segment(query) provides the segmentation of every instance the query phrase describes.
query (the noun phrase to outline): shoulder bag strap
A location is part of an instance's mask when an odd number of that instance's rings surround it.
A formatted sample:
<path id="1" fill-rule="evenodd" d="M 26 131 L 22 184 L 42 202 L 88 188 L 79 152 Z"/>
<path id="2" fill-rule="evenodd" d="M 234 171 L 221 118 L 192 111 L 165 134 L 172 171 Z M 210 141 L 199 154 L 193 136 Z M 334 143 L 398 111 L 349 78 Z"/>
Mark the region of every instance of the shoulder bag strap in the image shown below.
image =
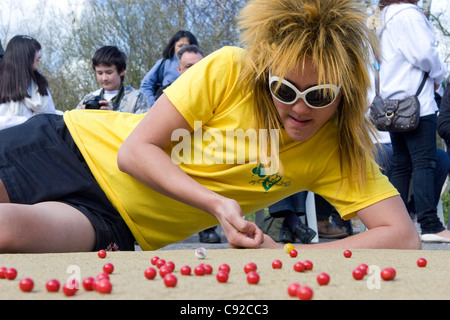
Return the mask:
<path id="1" fill-rule="evenodd" d="M 417 98 L 418 97 L 422 90 L 425 84 L 429 74 L 428 71 L 426 74 L 425 72 L 423 79 L 419 88 L 416 94 Z"/>
<path id="2" fill-rule="evenodd" d="M 161 84 L 162 87 L 162 83 L 164 75 L 165 67 L 165 63 L 167 59 L 163 58 L 165 59 L 162 60 L 157 72 L 157 80 L 160 80 Z M 161 71 L 162 69 L 162 73 Z"/>
<path id="3" fill-rule="evenodd" d="M 376 93 L 377 96 L 380 96 L 380 76 L 379 78 L 380 63 L 378 60 L 376 63 L 375 77 Z M 382 33 L 383 34 L 387 26 L 387 23 L 391 21 L 396 15 L 405 10 L 411 9 L 413 8 L 406 8 L 399 11 L 392 16 L 389 20 L 385 22 L 383 28 L 380 33 L 379 37 L 381 42 Z M 421 92 L 422 91 L 428 77 L 429 73 L 425 73 L 422 81 L 417 92 L 416 91 L 416 96 L 418 96 Z"/>
<path id="4" fill-rule="evenodd" d="M 111 101 L 113 106 L 113 110 L 116 111 L 119 109 L 121 101 L 124 96 L 125 92 L 125 89 L 122 83 L 121 85 L 118 93 Z"/>

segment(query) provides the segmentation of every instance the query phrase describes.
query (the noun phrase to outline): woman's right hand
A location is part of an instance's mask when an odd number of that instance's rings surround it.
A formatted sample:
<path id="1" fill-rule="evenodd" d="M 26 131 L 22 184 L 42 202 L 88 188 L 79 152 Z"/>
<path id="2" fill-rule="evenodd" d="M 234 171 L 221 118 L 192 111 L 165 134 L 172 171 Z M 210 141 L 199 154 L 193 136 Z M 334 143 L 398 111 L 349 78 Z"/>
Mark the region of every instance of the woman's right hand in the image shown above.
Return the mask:
<path id="1" fill-rule="evenodd" d="M 213 214 L 219 221 L 226 236 L 231 248 L 260 248 L 260 247 L 264 241 L 264 236 L 262 231 L 253 223 L 246 220 L 242 217 L 242 211 L 240 205 L 234 200 L 225 198 L 219 202 L 218 207 Z"/>

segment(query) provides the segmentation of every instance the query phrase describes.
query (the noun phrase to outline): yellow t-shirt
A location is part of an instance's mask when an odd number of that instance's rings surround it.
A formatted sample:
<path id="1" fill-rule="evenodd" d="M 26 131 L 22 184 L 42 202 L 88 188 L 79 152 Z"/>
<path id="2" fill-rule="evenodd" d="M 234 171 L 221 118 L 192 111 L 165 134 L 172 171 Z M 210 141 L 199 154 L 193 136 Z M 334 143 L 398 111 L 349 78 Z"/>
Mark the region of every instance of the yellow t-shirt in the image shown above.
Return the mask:
<path id="1" fill-rule="evenodd" d="M 282 168 L 278 173 L 267 174 L 258 163 L 262 155 L 254 150 L 269 150 L 259 141 L 259 136 L 264 137 L 264 132 L 254 130 L 252 126 L 252 95 L 244 93 L 239 85 L 240 61 L 243 51 L 237 48 L 226 47 L 210 55 L 192 67 L 168 88 L 164 92 L 195 131 L 187 137 L 185 131 L 174 132 L 171 145 L 166 151 L 187 174 L 206 187 L 226 197 L 234 199 L 241 205 L 244 215 L 265 207 L 299 191 L 308 190 L 322 195 L 333 204 L 344 218 L 352 218 L 357 211 L 381 200 L 399 194 L 378 170 L 374 174 L 369 164 L 367 186 L 362 190 L 349 187 L 346 178 L 341 175 L 337 128 L 331 120 L 310 140 L 302 143 L 291 141 L 284 131 L 280 132 L 279 157 Z M 64 119 L 74 139 L 96 179 L 127 224 L 141 247 L 145 250 L 153 250 L 184 239 L 204 229 L 217 224 L 217 220 L 207 213 L 164 196 L 152 190 L 125 173 L 120 172 L 117 166 L 117 153 L 122 143 L 144 116 L 124 113 L 75 110 L 65 113 Z M 276 168 L 274 162 L 269 162 L 268 167 Z M 269 160 L 275 157 L 268 151 Z"/>

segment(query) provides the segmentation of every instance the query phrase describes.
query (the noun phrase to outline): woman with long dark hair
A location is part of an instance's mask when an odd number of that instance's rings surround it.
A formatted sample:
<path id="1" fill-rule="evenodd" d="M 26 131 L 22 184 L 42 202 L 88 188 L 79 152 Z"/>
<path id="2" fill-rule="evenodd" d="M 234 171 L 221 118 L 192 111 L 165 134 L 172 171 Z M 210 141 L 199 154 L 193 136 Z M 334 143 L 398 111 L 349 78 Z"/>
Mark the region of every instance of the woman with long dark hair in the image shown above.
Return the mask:
<path id="1" fill-rule="evenodd" d="M 158 97 L 162 94 L 162 90 L 167 87 L 179 77 L 179 73 L 177 69 L 178 62 L 176 53 L 185 45 L 198 45 L 198 42 L 196 38 L 190 31 L 180 30 L 171 38 L 163 51 L 163 58 L 159 59 L 147 74 L 146 74 L 141 83 L 141 90 L 148 98 L 150 105 L 154 104 Z"/>
<path id="2" fill-rule="evenodd" d="M 56 113 L 54 104 L 48 88 L 48 83 L 46 79 L 38 70 L 41 57 L 40 51 L 41 47 L 40 43 L 36 40 L 28 36 L 18 35 L 11 39 L 4 54 L 3 61 L 0 65 L 0 130 L 22 123 L 36 114 L 45 113 Z"/>

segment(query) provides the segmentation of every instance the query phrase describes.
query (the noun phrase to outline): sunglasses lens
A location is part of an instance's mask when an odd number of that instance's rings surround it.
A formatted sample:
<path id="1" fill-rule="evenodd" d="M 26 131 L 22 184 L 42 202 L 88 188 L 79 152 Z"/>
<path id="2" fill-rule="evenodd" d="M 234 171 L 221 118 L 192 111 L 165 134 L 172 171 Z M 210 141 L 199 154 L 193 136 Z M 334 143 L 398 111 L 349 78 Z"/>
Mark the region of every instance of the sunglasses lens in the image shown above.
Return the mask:
<path id="1" fill-rule="evenodd" d="M 308 103 L 312 106 L 318 108 L 324 107 L 329 105 L 335 100 L 335 96 L 334 92 L 326 90 L 321 89 L 317 89 L 307 93 L 305 98 Z"/>
<path id="2" fill-rule="evenodd" d="M 271 84 L 271 90 L 274 96 L 278 99 L 286 103 L 292 103 L 296 98 L 296 93 L 293 89 L 286 85 L 282 83 L 278 89 L 277 88 L 279 82 L 274 80 Z"/>
<path id="3" fill-rule="evenodd" d="M 316 108 L 323 108 L 328 106 L 334 102 L 337 96 L 339 89 L 332 85 L 326 85 L 316 86 L 311 88 L 307 90 L 303 93 L 298 91 L 294 86 L 286 80 L 281 81 L 276 77 L 272 77 L 269 83 L 271 94 L 277 99 L 282 102 L 286 104 L 294 104 L 297 100 L 297 98 L 302 98 L 306 103 L 309 107 Z"/>

